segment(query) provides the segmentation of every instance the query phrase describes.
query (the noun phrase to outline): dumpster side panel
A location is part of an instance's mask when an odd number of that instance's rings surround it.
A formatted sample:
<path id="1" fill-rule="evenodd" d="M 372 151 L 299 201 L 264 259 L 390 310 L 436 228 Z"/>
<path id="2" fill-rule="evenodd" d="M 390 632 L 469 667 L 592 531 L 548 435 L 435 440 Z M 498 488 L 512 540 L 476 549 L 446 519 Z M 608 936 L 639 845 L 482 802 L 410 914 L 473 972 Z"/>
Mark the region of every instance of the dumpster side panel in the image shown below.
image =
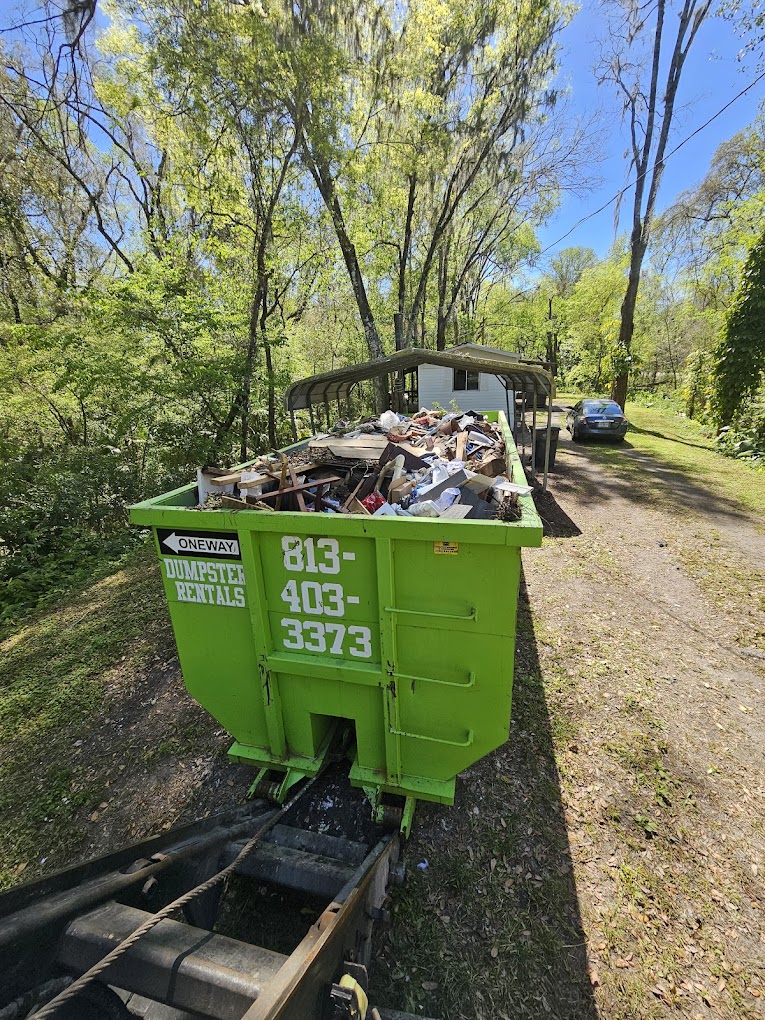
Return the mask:
<path id="1" fill-rule="evenodd" d="M 258 672 L 250 617 L 247 606 L 246 583 L 228 584 L 229 580 L 244 582 L 241 563 L 160 555 L 160 565 L 183 676 L 188 692 L 213 715 L 229 733 L 248 744 L 266 744 L 267 734 L 260 690 L 256 680 Z"/>
<path id="2" fill-rule="evenodd" d="M 441 781 L 449 780 L 477 759 L 503 743 L 508 737 L 513 677 L 513 644 L 507 636 L 515 621 L 520 559 L 519 548 L 455 543 L 445 553 L 436 542 L 396 542 L 395 656 L 397 689 L 396 718 L 403 774 Z"/>

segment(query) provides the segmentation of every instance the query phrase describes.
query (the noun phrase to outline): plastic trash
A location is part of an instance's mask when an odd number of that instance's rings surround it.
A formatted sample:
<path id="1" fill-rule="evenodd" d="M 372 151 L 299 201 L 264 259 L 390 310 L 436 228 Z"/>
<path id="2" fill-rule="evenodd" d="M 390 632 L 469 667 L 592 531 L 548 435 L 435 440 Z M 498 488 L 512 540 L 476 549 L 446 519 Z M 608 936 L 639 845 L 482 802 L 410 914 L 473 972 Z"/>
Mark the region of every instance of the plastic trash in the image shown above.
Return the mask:
<path id="1" fill-rule="evenodd" d="M 373 491 L 370 495 L 361 500 L 362 505 L 372 514 L 382 506 L 386 502 L 379 492 Z"/>
<path id="2" fill-rule="evenodd" d="M 260 471 L 254 470 L 244 470 L 242 473 L 239 488 L 242 498 L 251 497 L 258 498 L 262 495 L 264 485 L 266 480 Z"/>
<path id="3" fill-rule="evenodd" d="M 432 501 L 439 513 L 441 513 L 454 503 L 460 494 L 458 488 L 447 488 L 433 501 Z"/>
<path id="4" fill-rule="evenodd" d="M 409 515 L 417 517 L 431 517 L 438 518 L 439 512 L 435 504 L 431 501 L 427 500 L 412 503 L 409 509 Z"/>
<path id="5" fill-rule="evenodd" d="M 504 494 L 527 495 L 533 491 L 533 487 L 528 485 L 524 485 L 512 482 L 500 476 L 492 483 L 492 488 L 496 491 Z"/>
<path id="6" fill-rule="evenodd" d="M 224 486 L 212 484 L 210 479 L 201 469 L 197 469 L 197 477 L 198 501 L 200 505 L 204 504 L 210 495 L 217 495 L 224 494 L 231 495 L 234 491 L 234 484 L 232 483 Z"/>
<path id="7" fill-rule="evenodd" d="M 394 412 L 389 410 L 382 413 L 379 420 L 379 424 L 383 431 L 388 432 L 400 424 L 402 419 Z"/>

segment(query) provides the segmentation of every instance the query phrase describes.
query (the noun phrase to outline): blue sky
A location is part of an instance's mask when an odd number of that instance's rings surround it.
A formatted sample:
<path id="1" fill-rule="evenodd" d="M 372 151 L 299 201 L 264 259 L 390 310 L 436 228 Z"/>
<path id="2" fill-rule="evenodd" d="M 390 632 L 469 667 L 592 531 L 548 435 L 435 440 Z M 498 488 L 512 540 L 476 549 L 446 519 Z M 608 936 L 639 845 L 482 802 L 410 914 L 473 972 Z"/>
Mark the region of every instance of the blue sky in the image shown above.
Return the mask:
<path id="1" fill-rule="evenodd" d="M 619 109 L 615 92 L 607 85 L 597 86 L 593 69 L 598 57 L 597 37 L 602 30 L 602 14 L 583 8 L 562 35 L 562 79 L 570 86 L 572 113 L 585 116 L 600 108 L 611 120 L 612 128 L 604 128 L 602 149 L 609 154 L 596 170 L 603 181 L 592 191 L 581 196 L 566 195 L 558 212 L 538 233 L 542 248 L 553 245 L 550 255 L 561 248 L 573 245 L 590 246 L 603 257 L 614 239 L 613 206 L 589 220 L 558 244 L 554 243 L 578 220 L 601 206 L 627 182 L 625 152 L 628 137 L 619 120 Z M 757 76 L 753 61 L 744 65 L 736 59 L 742 43 L 729 24 L 713 18 L 703 26 L 695 40 L 684 69 L 669 149 L 710 117 Z M 752 122 L 765 93 L 764 80 L 693 139 L 667 162 L 658 201 L 659 209 L 669 206 L 677 194 L 699 181 L 704 175 L 717 145 Z M 632 196 L 631 190 L 622 201 L 621 230 L 629 219 Z"/>

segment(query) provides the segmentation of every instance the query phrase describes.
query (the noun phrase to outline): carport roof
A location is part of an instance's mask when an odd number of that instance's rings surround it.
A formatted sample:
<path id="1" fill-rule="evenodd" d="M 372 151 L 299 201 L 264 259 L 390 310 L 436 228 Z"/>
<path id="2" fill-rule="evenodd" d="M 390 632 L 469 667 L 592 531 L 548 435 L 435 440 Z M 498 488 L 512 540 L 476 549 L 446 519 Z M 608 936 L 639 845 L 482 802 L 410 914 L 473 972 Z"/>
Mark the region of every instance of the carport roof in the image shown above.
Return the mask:
<path id="1" fill-rule="evenodd" d="M 287 410 L 292 411 L 308 408 L 319 401 L 345 399 L 353 386 L 360 382 L 391 374 L 410 371 L 424 364 L 463 369 L 498 376 L 507 389 L 530 391 L 554 397 L 554 380 L 552 375 L 539 364 L 473 356 L 460 350 L 435 351 L 419 348 L 410 348 L 385 357 L 338 369 L 294 382 L 287 390 L 285 400 Z"/>

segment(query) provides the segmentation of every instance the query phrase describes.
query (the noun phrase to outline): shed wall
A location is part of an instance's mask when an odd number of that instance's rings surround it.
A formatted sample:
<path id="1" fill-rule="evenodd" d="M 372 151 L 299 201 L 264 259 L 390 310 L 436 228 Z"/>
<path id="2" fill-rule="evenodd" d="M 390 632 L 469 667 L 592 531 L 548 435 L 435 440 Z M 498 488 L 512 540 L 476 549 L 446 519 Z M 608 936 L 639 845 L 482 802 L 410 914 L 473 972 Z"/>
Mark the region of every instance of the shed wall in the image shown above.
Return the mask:
<path id="1" fill-rule="evenodd" d="M 452 401 L 456 402 L 458 408 L 463 411 L 471 409 L 478 411 L 506 411 L 507 407 L 505 388 L 496 376 L 482 373 L 479 376 L 479 389 L 454 391 L 453 386 L 453 372 L 451 368 L 433 365 L 421 365 L 418 369 L 418 382 L 419 404 L 423 407 L 432 407 L 435 402 L 447 411 L 452 409 Z M 513 398 L 511 391 L 510 397 L 511 407 Z"/>

